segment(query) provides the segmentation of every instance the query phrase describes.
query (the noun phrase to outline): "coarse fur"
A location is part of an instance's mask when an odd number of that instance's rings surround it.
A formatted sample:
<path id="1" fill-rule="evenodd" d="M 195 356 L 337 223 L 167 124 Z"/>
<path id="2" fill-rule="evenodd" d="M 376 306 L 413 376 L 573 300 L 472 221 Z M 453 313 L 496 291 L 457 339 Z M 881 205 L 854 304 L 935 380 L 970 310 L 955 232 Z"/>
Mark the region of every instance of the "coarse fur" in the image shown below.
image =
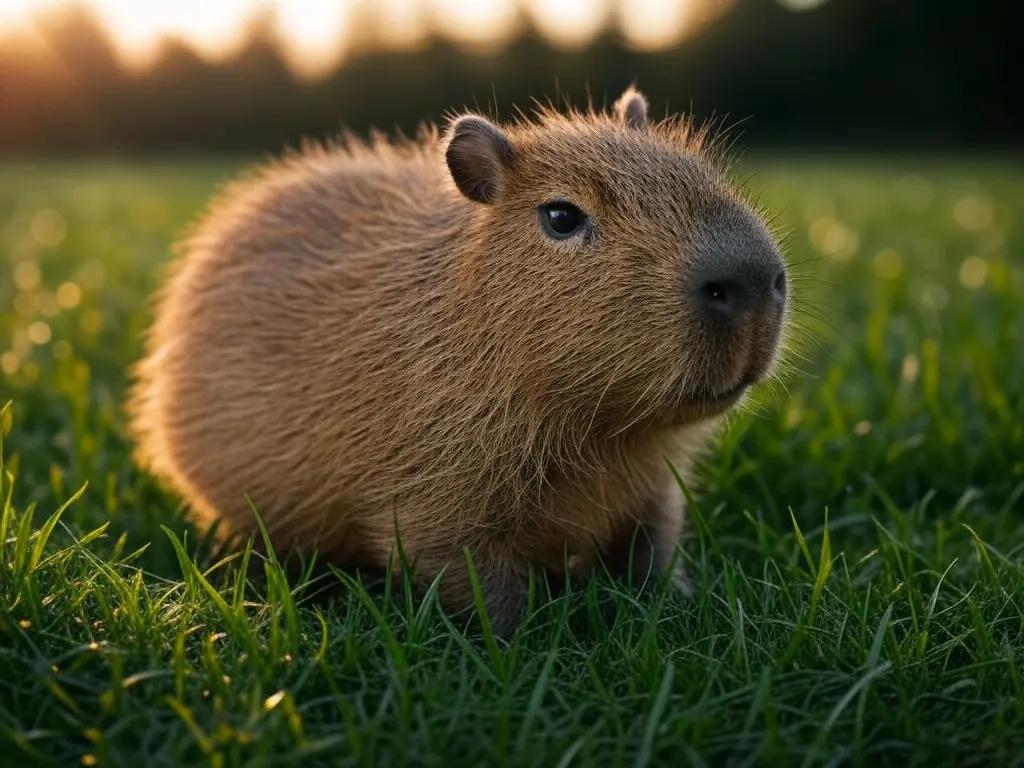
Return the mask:
<path id="1" fill-rule="evenodd" d="M 692 298 L 694 275 L 743 251 L 771 261 L 776 246 L 763 221 L 735 191 L 708 150 L 706 135 L 681 118 L 649 123 L 644 98 L 630 89 L 610 113 L 544 110 L 501 129 L 479 115 L 458 117 L 444 135 L 426 128 L 415 141 L 355 140 L 305 148 L 228 187 L 181 247 L 182 255 L 160 298 L 129 408 L 140 461 L 184 496 L 201 522 L 240 537 L 253 531 L 252 498 L 279 549 L 313 549 L 340 564 L 382 566 L 395 556 L 396 532 L 418 578 L 427 581 L 446 568 L 441 593 L 447 605 L 460 608 L 470 600 L 463 549 L 472 553 L 492 618 L 504 632 L 520 618 L 527 567 L 585 574 L 600 557 L 620 554 L 640 525 L 648 566 L 668 568 L 682 531 L 685 507 L 668 463 L 686 473 L 725 409 L 772 365 L 783 311 L 755 309 L 727 328 L 710 321 Z M 585 229 L 565 241 L 549 238 L 538 220 L 538 206 L 565 199 L 587 214 Z"/>

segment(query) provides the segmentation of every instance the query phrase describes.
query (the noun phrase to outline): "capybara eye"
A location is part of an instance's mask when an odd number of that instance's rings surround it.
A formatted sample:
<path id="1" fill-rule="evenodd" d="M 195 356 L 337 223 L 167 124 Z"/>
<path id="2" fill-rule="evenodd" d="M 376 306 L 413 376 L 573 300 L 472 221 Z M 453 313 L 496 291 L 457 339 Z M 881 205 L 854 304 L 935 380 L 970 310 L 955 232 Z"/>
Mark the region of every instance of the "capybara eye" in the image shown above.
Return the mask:
<path id="1" fill-rule="evenodd" d="M 586 215 L 578 208 L 570 203 L 562 201 L 556 201 L 540 206 L 540 219 L 545 232 L 554 239 L 559 240 L 566 239 L 572 236 L 582 228 L 586 220 Z"/>

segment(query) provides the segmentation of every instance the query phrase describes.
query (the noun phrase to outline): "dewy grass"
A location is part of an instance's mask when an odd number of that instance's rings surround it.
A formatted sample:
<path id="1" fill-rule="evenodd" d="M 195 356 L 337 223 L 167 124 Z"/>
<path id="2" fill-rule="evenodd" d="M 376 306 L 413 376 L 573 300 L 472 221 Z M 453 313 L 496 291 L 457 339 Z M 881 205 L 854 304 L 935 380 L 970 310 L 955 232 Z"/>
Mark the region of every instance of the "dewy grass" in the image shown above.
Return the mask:
<path id="1" fill-rule="evenodd" d="M 590 583 L 549 591 L 541 577 L 531 583 L 529 619 L 506 641 L 494 635 L 480 610 L 446 616 L 437 604 L 436 585 L 425 593 L 253 545 L 225 553 L 191 528 L 179 504 L 133 467 L 119 408 L 172 237 L 185 226 L 231 164 L 27 164 L 0 166 L 0 404 L 11 401 L 0 416 L 0 764 L 108 765 L 496 765 L 817 764 L 1024 765 L 1024 398 L 1024 168 L 1018 162 L 802 161 L 766 158 L 754 163 L 754 188 L 786 232 L 796 303 L 792 349 L 781 380 L 734 417 L 691 488 L 691 527 L 680 553 L 694 584 L 692 599 L 677 599 L 663 579 L 648 579 L 642 590 L 600 574 Z"/>

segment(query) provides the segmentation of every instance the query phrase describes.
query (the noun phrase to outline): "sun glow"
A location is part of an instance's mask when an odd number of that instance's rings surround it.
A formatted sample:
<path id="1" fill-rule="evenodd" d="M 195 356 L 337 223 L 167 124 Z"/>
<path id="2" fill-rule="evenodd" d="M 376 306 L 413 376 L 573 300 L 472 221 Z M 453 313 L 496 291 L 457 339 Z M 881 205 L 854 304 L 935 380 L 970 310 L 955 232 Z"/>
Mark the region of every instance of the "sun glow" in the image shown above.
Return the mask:
<path id="1" fill-rule="evenodd" d="M 515 33 L 518 21 L 516 4 L 505 0 L 477 0 L 470 2 L 463 0 L 429 0 L 428 4 L 431 14 L 434 29 L 445 36 L 465 44 L 480 46 L 503 42 Z"/>
<path id="2" fill-rule="evenodd" d="M 401 47 L 417 44 L 433 33 L 467 46 L 492 48 L 508 41 L 528 22 L 556 46 L 582 48 L 611 23 L 615 25 L 630 44 L 640 48 L 662 48 L 677 41 L 696 28 L 701 21 L 732 5 L 733 0 L 75 0 L 75 4 L 89 8 L 109 31 L 126 62 L 140 67 L 151 61 L 164 38 L 181 38 L 206 57 L 220 57 L 236 49 L 255 14 L 271 14 L 288 59 L 300 70 L 315 72 L 332 66 L 349 49 L 365 42 Z M 31 28 L 34 15 L 68 5 L 74 0 L 0 0 L 0 32 Z M 791 3 L 810 0 L 778 0 Z"/>
<path id="3" fill-rule="evenodd" d="M 279 29 L 282 36 L 286 52 L 293 66 L 309 75 L 328 69 L 342 54 L 347 41 L 347 26 L 350 20 L 350 9 L 347 3 L 330 0 L 282 0 L 273 6 Z M 247 0 L 231 0 L 245 4 Z"/>
<path id="4" fill-rule="evenodd" d="M 557 45 L 569 48 L 579 48 L 591 41 L 610 20 L 611 4 L 608 0 L 532 0 L 525 5 L 529 16 L 540 32 Z"/>
<path id="5" fill-rule="evenodd" d="M 713 0 L 709 3 L 702 3 L 697 0 L 646 0 L 636 3 L 622 2 L 619 7 L 619 24 L 624 36 L 629 43 L 639 48 L 650 49 L 664 48 L 676 42 L 694 28 L 700 14 L 713 9 L 714 6 L 727 6 L 726 0 Z"/>
<path id="6" fill-rule="evenodd" d="M 102 20 L 109 28 L 120 45 L 134 58 L 145 57 L 154 51 L 163 37 L 170 36 L 186 39 L 203 53 L 212 54 L 223 50 L 237 40 L 240 23 L 244 20 L 248 5 L 247 0 L 175 0 L 171 2 L 140 2 L 136 0 L 94 0 L 94 4 Z"/>
<path id="7" fill-rule="evenodd" d="M 176 0 L 172 2 L 136 0 L 87 0 L 83 5 L 91 9 L 102 24 L 109 30 L 122 54 L 132 62 L 144 61 L 153 55 L 162 40 L 168 37 L 178 37 L 186 40 L 204 55 L 217 55 L 236 42 L 253 9 L 252 3 L 247 0 Z M 63 0 L 0 0 L 0 21 L 8 15 L 16 15 L 24 20 L 37 13 L 68 6 Z M 16 14 L 11 13 L 12 6 L 16 8 Z"/>
<path id="8" fill-rule="evenodd" d="M 425 18 L 426 14 L 422 4 L 416 0 L 382 0 L 374 5 L 377 13 L 375 31 L 381 42 L 392 47 L 408 47 L 416 45 L 426 38 L 427 34 Z"/>

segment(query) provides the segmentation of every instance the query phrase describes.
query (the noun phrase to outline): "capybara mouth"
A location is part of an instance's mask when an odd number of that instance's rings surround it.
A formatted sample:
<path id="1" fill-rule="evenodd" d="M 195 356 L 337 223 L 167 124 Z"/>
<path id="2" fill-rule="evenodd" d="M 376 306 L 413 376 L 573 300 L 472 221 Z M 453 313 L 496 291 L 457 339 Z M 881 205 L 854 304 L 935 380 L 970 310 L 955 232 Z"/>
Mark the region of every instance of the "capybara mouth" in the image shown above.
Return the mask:
<path id="1" fill-rule="evenodd" d="M 722 390 L 708 389 L 693 392 L 687 396 L 684 401 L 689 410 L 696 412 L 703 417 L 710 417 L 724 412 L 737 402 L 750 386 L 756 383 L 761 377 L 755 374 L 746 374 L 734 385 Z"/>
<path id="2" fill-rule="evenodd" d="M 691 392 L 684 400 L 690 408 L 709 416 L 713 416 L 725 411 L 737 402 L 748 388 L 761 381 L 770 375 L 779 331 L 776 327 L 772 330 L 771 347 L 769 351 L 759 347 L 748 357 L 743 373 L 735 383 L 723 389 L 709 387 Z"/>
<path id="3" fill-rule="evenodd" d="M 710 409 L 724 409 L 733 405 L 753 382 L 745 377 L 732 387 L 721 391 L 710 391 L 693 394 L 688 400 L 698 406 L 702 405 Z"/>

